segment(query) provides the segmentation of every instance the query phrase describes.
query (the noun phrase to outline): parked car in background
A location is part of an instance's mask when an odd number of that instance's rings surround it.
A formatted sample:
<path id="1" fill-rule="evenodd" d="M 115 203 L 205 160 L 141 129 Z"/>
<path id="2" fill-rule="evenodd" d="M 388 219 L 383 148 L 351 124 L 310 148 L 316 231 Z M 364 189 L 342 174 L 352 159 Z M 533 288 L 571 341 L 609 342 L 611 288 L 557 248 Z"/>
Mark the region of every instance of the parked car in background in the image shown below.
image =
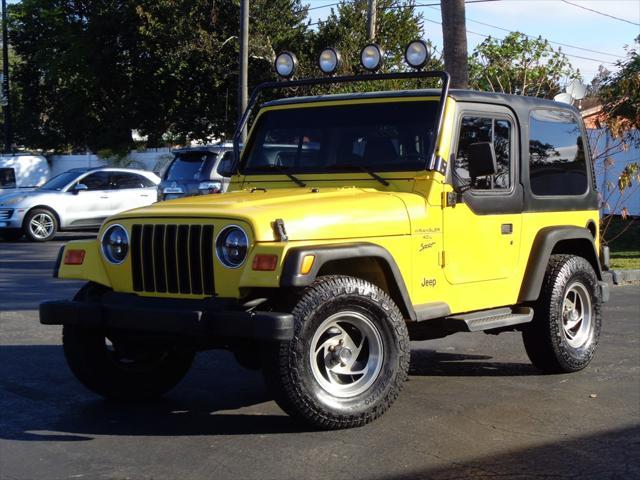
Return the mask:
<path id="1" fill-rule="evenodd" d="M 33 189 L 45 183 L 50 178 L 50 171 L 48 163 L 45 157 L 39 155 L 25 154 L 5 154 L 0 157 L 0 195 L 17 191 L 19 189 Z"/>
<path id="2" fill-rule="evenodd" d="M 185 148 L 174 150 L 174 158 L 164 172 L 159 189 L 158 200 L 165 200 L 187 196 L 225 192 L 229 183 L 229 177 L 223 176 L 220 172 L 226 171 L 233 160 L 233 145 L 228 142 L 209 146 Z"/>
<path id="3" fill-rule="evenodd" d="M 60 230 L 87 230 L 99 228 L 105 218 L 122 211 L 151 204 L 157 201 L 157 186 L 161 180 L 158 176 L 149 171 L 120 168 L 80 168 L 70 170 L 54 177 L 37 189 L 0 195 L 0 236 L 9 240 L 19 239 L 23 234 L 33 241 L 50 241 Z"/>

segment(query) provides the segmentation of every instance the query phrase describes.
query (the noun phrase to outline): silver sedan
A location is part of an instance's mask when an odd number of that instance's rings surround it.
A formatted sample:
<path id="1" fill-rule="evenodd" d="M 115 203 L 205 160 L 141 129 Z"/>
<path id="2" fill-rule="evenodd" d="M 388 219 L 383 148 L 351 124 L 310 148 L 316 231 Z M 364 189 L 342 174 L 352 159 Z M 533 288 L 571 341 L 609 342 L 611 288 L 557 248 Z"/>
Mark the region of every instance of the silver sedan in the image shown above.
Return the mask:
<path id="1" fill-rule="evenodd" d="M 151 204 L 157 201 L 157 186 L 160 181 L 158 176 L 148 171 L 119 168 L 95 168 L 93 169 L 73 169 L 54 177 L 38 189 L 12 193 L 0 196 L 0 236 L 6 239 L 16 239 L 24 235 L 34 241 L 46 241 L 52 239 L 59 230 L 84 230 L 98 228 L 107 217 L 122 211 Z"/>

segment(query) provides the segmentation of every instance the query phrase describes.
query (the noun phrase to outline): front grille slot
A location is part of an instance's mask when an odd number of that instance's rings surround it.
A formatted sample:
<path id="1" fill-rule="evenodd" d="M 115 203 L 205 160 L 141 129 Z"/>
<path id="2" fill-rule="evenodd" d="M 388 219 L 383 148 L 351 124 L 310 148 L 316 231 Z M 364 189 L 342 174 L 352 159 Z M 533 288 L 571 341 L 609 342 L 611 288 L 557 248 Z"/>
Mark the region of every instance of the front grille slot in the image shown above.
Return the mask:
<path id="1" fill-rule="evenodd" d="M 0 209 L 0 220 L 7 220 L 11 218 L 13 213 L 14 209 Z"/>
<path id="2" fill-rule="evenodd" d="M 212 225 L 179 225 L 171 224 L 141 225 L 137 224 L 132 227 L 131 244 L 132 278 L 134 291 L 147 292 L 215 295 L 213 268 L 214 230 Z"/>

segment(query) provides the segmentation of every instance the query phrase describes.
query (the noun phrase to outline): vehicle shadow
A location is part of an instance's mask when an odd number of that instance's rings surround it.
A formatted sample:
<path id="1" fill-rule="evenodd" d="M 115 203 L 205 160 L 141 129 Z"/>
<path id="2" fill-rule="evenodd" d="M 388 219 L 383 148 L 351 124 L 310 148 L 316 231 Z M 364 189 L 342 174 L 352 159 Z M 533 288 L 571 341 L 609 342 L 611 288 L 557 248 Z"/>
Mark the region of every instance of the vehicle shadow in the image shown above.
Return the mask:
<path id="1" fill-rule="evenodd" d="M 519 376 L 541 375 L 540 371 L 528 363 L 507 363 L 490 361 L 493 357 L 486 355 L 475 355 L 443 352 L 427 349 L 421 349 L 411 351 L 410 375 L 419 376 L 446 376 L 461 377 L 465 376 L 480 377 Z"/>
<path id="2" fill-rule="evenodd" d="M 76 381 L 67 366 L 60 345 L 11 345 L 0 347 L 0 411 L 17 413 L 0 419 L 0 438 L 27 441 L 88 441 L 99 435 L 122 436 L 182 436 L 215 435 L 278 434 L 311 431 L 309 427 L 296 422 L 271 402 L 260 372 L 247 370 L 239 366 L 230 353 L 219 351 L 203 352 L 198 355 L 192 369 L 184 380 L 164 398 L 148 403 L 129 404 L 104 400 L 88 391 Z M 443 353 L 430 350 L 415 350 L 412 356 L 411 375 L 434 376 L 528 375 L 536 373 L 531 366 L 488 362 L 490 356 Z"/>

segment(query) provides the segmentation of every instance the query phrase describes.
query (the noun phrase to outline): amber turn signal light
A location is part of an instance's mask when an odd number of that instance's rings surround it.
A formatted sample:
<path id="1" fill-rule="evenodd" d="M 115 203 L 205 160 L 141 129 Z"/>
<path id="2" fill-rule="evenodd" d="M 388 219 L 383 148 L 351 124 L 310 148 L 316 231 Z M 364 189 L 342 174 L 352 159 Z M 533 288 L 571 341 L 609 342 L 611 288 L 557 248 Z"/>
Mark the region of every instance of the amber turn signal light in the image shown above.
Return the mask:
<path id="1" fill-rule="evenodd" d="M 308 274 L 311 270 L 315 259 L 315 255 L 306 255 L 303 259 L 301 265 L 300 272 L 303 276 L 304 275 Z"/>
<path id="2" fill-rule="evenodd" d="M 252 265 L 253 270 L 258 271 L 275 271 L 277 264 L 278 255 L 266 254 L 259 254 L 254 257 Z"/>
<path id="3" fill-rule="evenodd" d="M 83 263 L 85 255 L 85 250 L 66 250 L 64 258 L 64 265 L 80 265 Z"/>

